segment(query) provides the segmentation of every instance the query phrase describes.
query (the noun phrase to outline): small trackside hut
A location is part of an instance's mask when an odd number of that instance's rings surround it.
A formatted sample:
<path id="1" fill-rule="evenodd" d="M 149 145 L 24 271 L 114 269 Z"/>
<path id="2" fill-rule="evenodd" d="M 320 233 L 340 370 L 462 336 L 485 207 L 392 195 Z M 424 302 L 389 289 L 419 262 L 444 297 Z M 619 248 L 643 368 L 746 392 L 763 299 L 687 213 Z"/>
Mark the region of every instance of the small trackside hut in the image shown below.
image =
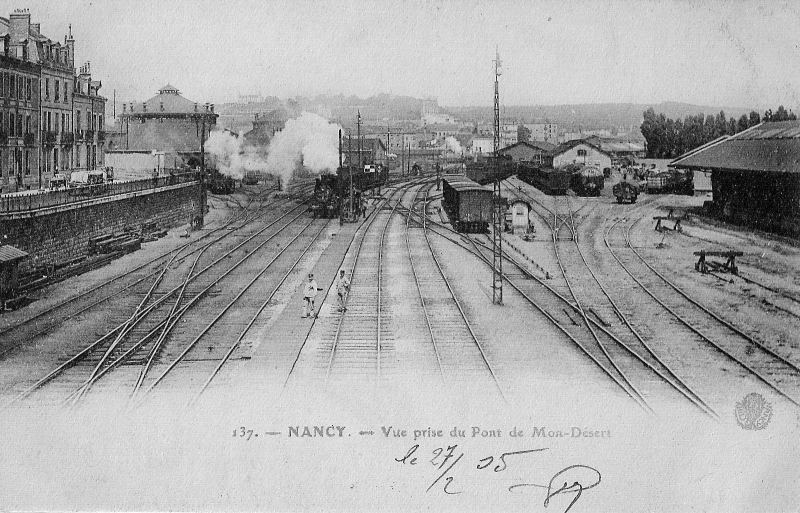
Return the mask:
<path id="1" fill-rule="evenodd" d="M 443 206 L 454 229 L 459 232 L 468 233 L 487 233 L 489 225 L 492 221 L 492 211 L 493 191 L 463 176 L 444 176 L 442 180 L 443 188 Z"/>

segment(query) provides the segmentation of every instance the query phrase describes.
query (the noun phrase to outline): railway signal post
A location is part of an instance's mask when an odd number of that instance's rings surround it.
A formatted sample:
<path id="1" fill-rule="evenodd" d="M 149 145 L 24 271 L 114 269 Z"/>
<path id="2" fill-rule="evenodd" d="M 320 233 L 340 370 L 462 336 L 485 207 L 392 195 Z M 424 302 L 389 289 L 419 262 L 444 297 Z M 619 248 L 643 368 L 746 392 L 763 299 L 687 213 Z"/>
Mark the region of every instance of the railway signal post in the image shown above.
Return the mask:
<path id="1" fill-rule="evenodd" d="M 493 198 L 495 202 L 493 210 L 493 236 L 492 240 L 493 258 L 493 304 L 503 305 L 502 254 L 502 231 L 504 216 L 500 185 L 499 162 L 500 131 L 499 126 L 499 80 L 501 63 L 498 52 L 496 52 L 495 67 L 494 100 L 494 124 L 493 153 L 494 191 Z"/>

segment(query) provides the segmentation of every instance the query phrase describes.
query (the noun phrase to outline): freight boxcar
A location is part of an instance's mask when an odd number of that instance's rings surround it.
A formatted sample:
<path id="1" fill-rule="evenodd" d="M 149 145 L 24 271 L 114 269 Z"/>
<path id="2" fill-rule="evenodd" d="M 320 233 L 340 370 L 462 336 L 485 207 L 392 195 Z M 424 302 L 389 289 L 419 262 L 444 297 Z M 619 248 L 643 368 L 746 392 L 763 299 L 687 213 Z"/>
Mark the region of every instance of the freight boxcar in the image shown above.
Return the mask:
<path id="1" fill-rule="evenodd" d="M 467 233 L 487 233 L 489 225 L 492 221 L 492 207 L 493 191 L 467 178 L 459 176 L 447 176 L 442 179 L 443 187 L 443 206 L 450 219 L 453 228 L 457 231 Z"/>
<path id="2" fill-rule="evenodd" d="M 572 166 L 565 167 L 571 170 L 571 188 L 578 196 L 599 196 L 604 186 L 604 177 L 603 173 L 599 168 L 591 166 L 578 166 L 577 168 Z"/>
<path id="3" fill-rule="evenodd" d="M 517 166 L 517 175 L 523 181 L 534 186 L 543 192 L 550 195 L 565 195 L 570 185 L 571 175 L 569 171 L 565 169 L 557 169 L 546 167 L 542 167 L 537 164 L 529 162 L 520 162 Z"/>

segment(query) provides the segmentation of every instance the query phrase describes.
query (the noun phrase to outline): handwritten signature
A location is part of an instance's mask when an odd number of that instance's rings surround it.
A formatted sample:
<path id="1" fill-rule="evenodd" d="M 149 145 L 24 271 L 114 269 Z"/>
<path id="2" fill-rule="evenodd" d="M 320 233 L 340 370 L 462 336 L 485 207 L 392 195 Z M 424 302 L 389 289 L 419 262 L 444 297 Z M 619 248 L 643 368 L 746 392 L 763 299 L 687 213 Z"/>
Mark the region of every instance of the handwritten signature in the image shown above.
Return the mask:
<path id="1" fill-rule="evenodd" d="M 558 471 L 552 476 L 547 485 L 532 483 L 523 483 L 513 484 L 508 487 L 509 492 L 530 487 L 546 489 L 543 505 L 546 509 L 552 500 L 562 496 L 572 499 L 563 511 L 567 513 L 581 497 L 584 491 L 595 487 L 601 483 L 601 475 L 599 471 L 587 465 L 572 465 Z M 456 445 L 435 448 L 431 453 L 429 463 L 441 471 L 426 489 L 426 493 L 440 485 L 443 493 L 450 495 L 462 494 L 455 483 L 455 469 L 466 454 Z M 491 471 L 495 473 L 505 472 L 516 458 L 549 450 L 549 448 L 539 448 L 501 453 L 499 456 L 490 455 L 478 460 L 475 467 L 477 471 Z M 402 456 L 394 460 L 403 465 L 414 466 L 423 460 L 419 444 L 415 444 Z"/>

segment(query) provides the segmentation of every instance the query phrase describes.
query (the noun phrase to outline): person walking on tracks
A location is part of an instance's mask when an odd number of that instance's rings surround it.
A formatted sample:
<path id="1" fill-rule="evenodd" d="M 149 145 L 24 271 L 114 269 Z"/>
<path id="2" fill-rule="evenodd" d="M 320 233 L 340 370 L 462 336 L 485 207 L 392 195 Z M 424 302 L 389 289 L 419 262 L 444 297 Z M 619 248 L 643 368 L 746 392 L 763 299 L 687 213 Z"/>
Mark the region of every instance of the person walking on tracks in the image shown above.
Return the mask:
<path id="1" fill-rule="evenodd" d="M 347 294 L 350 288 L 350 281 L 346 275 L 345 269 L 341 269 L 339 275 L 336 280 L 335 287 L 337 292 L 338 298 L 338 311 L 343 312 L 347 310 L 345 305 L 346 301 Z"/>
<path id="2" fill-rule="evenodd" d="M 304 297 L 303 318 L 307 318 L 314 315 L 315 311 L 315 299 L 318 291 L 323 289 L 319 288 L 316 281 L 315 281 L 313 273 L 309 273 L 307 282 L 304 287 Z"/>

